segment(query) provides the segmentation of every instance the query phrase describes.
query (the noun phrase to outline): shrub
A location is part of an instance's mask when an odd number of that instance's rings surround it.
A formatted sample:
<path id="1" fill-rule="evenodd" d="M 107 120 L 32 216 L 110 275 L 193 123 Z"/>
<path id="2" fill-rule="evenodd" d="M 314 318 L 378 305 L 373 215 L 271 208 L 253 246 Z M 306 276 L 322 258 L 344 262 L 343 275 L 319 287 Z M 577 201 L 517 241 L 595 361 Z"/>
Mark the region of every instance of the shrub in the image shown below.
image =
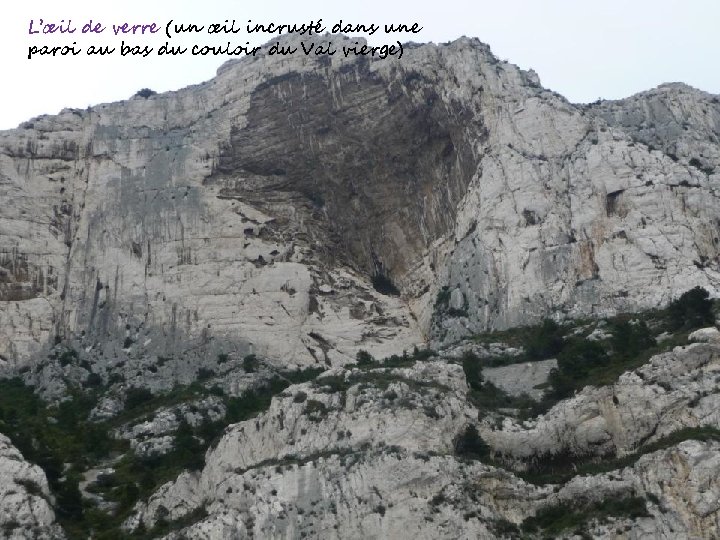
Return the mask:
<path id="1" fill-rule="evenodd" d="M 118 482 L 117 478 L 114 473 L 104 474 L 99 474 L 96 479 L 95 485 L 100 488 L 112 488 L 117 486 Z"/>
<path id="2" fill-rule="evenodd" d="M 293 402 L 298 403 L 302 403 L 306 400 L 307 396 L 306 392 L 301 391 L 299 391 L 294 395 Z"/>
<path id="3" fill-rule="evenodd" d="M 429 348 L 424 349 L 420 350 L 415 345 L 413 352 L 412 358 L 416 360 L 424 361 L 436 355 L 435 351 Z"/>
<path id="4" fill-rule="evenodd" d="M 382 365 L 387 368 L 396 367 L 402 367 L 409 366 L 414 364 L 414 360 L 407 356 L 406 352 L 403 356 L 399 356 L 394 354 L 386 358 L 382 361 Z"/>
<path id="5" fill-rule="evenodd" d="M 561 330 L 558 324 L 549 319 L 545 319 L 541 325 L 533 328 L 529 333 L 525 348 L 527 358 L 531 360 L 539 360 L 549 358 L 559 353 L 562 349 L 564 343 Z"/>
<path id="6" fill-rule="evenodd" d="M 551 386 L 550 397 L 557 401 L 572 396 L 577 386 L 577 382 L 558 368 L 555 368 L 550 371 L 548 380 Z"/>
<path id="7" fill-rule="evenodd" d="M 79 489 L 77 477 L 70 477 L 61 483 L 56 495 L 56 509 L 60 517 L 65 519 L 76 520 L 81 519 L 83 512 L 82 497 Z"/>
<path id="8" fill-rule="evenodd" d="M 132 481 L 121 484 L 113 493 L 115 499 L 119 502 L 120 509 L 126 510 L 132 507 L 138 499 L 140 495 L 140 490 L 136 484 Z"/>
<path id="9" fill-rule="evenodd" d="M 308 416 L 311 421 L 316 422 L 320 422 L 327 414 L 327 409 L 324 403 L 316 400 L 311 399 L 307 401 L 304 413 Z"/>
<path id="10" fill-rule="evenodd" d="M 246 373 L 254 373 L 257 369 L 259 362 L 254 354 L 251 354 L 244 357 L 243 362 L 243 368 Z"/>
<path id="11" fill-rule="evenodd" d="M 212 387 L 208 388 L 208 393 L 211 395 L 217 396 L 221 397 L 225 395 L 224 389 L 216 384 L 215 383 Z"/>
<path id="12" fill-rule="evenodd" d="M 29 494 L 34 496 L 38 496 L 43 497 L 43 492 L 41 486 L 35 481 L 31 479 L 16 479 L 15 481 L 18 485 L 22 485 Z"/>
<path id="13" fill-rule="evenodd" d="M 89 411 L 94 405 L 93 400 L 87 395 L 78 393 L 71 399 L 63 401 L 58 405 L 57 412 L 57 426 L 61 429 L 70 431 L 76 429 L 78 425 L 84 421 Z"/>
<path id="14" fill-rule="evenodd" d="M 573 508 L 567 504 L 557 504 L 559 505 L 549 506 L 538 510 L 535 516 L 530 517 L 525 520 L 522 525 L 523 530 L 529 532 L 534 532 L 538 530 L 548 530 L 554 532 L 559 532 L 570 527 L 578 524 L 578 521 L 584 521 L 583 517 L 578 518 Z"/>
<path id="15" fill-rule="evenodd" d="M 147 99 L 147 98 L 157 94 L 158 93 L 148 88 L 144 88 L 135 93 L 136 94 L 132 97 L 141 97 Z"/>
<path id="16" fill-rule="evenodd" d="M 481 459 L 489 456 L 489 446 L 483 441 L 474 425 L 468 425 L 464 432 L 457 437 L 454 446 L 456 455 L 472 459 Z"/>
<path id="17" fill-rule="evenodd" d="M 63 352 L 59 357 L 60 363 L 63 367 L 73 362 L 73 360 L 78 358 L 77 351 L 70 349 Z"/>
<path id="18" fill-rule="evenodd" d="M 285 381 L 276 378 L 271 380 L 267 386 L 262 387 L 246 392 L 242 396 L 228 398 L 226 402 L 227 408 L 226 419 L 227 423 L 236 423 L 249 418 L 253 415 L 257 413 L 268 409 L 271 403 L 273 395 L 277 394 L 290 385 Z"/>
<path id="19" fill-rule="evenodd" d="M 515 524 L 505 519 L 501 518 L 490 522 L 490 526 L 493 531 L 498 537 L 505 538 L 507 537 L 512 538 L 516 538 L 520 537 L 520 531 L 519 527 Z"/>
<path id="20" fill-rule="evenodd" d="M 632 324 L 624 319 L 614 323 L 611 328 L 613 335 L 611 342 L 613 349 L 614 355 L 620 358 L 629 358 L 637 355 L 656 344 L 651 335 L 650 331 L 644 321 Z"/>
<path id="21" fill-rule="evenodd" d="M 160 367 L 166 364 L 170 359 L 169 357 L 158 356 L 157 359 L 157 366 Z"/>
<path id="22" fill-rule="evenodd" d="M 329 375 L 316 379 L 316 385 L 321 388 L 324 393 L 337 393 L 346 391 L 353 383 L 345 380 L 344 376 L 340 375 Z"/>
<path id="23" fill-rule="evenodd" d="M 621 498 L 615 497 L 598 502 L 582 504 L 575 503 L 573 504 L 563 503 L 542 508 L 533 516 L 526 519 L 522 525 L 523 531 L 533 533 L 541 530 L 544 535 L 559 536 L 562 532 L 571 529 L 583 528 L 589 522 L 594 519 L 604 519 L 610 516 L 621 517 L 627 517 L 631 519 L 648 516 L 645 499 L 633 496 Z"/>
<path id="24" fill-rule="evenodd" d="M 124 382 L 124 378 L 121 374 L 117 373 L 112 373 L 108 378 L 108 384 L 110 385 L 119 383 Z"/>
<path id="25" fill-rule="evenodd" d="M 176 432 L 174 442 L 174 455 L 172 457 L 181 467 L 193 470 L 200 470 L 204 465 L 204 454 L 203 449 L 194 435 L 192 428 L 184 418 L 180 423 Z"/>
<path id="26" fill-rule="evenodd" d="M 484 381 L 480 389 L 471 389 L 468 396 L 471 402 L 478 408 L 495 410 L 501 408 L 523 408 L 529 405 L 529 403 L 534 403 L 532 399 L 528 398 L 526 394 L 518 397 L 512 396 L 502 389 L 496 386 L 490 381 Z"/>
<path id="27" fill-rule="evenodd" d="M 95 373 L 90 373 L 83 385 L 88 388 L 92 388 L 102 386 L 103 382 L 102 378 L 99 374 Z"/>
<path id="28" fill-rule="evenodd" d="M 473 390 L 480 390 L 483 383 L 482 368 L 481 370 L 480 360 L 475 354 L 468 350 L 463 356 L 462 361 L 462 365 L 468 386 Z"/>
<path id="29" fill-rule="evenodd" d="M 671 303 L 668 308 L 668 322 L 671 330 L 689 329 L 712 325 L 714 324 L 714 316 L 712 312 L 712 303 L 709 299 L 709 293 L 704 289 L 700 287 L 696 287 L 684 293 L 676 300 Z"/>
<path id="30" fill-rule="evenodd" d="M 125 405 L 126 410 L 134 409 L 153 399 L 153 395 L 147 388 L 140 388 L 132 387 L 127 390 Z"/>
<path id="31" fill-rule="evenodd" d="M 113 445 L 113 441 L 110 436 L 106 427 L 98 424 L 87 423 L 81 431 L 82 442 L 84 451 L 89 454 L 98 459 L 110 453 Z"/>
<path id="32" fill-rule="evenodd" d="M 315 379 L 319 375 L 325 371 L 325 368 L 319 367 L 309 367 L 311 368 L 302 369 L 283 373 L 283 377 L 290 383 L 300 383 L 309 381 Z"/>
<path id="33" fill-rule="evenodd" d="M 595 341 L 583 339 L 573 339 L 568 344 L 558 355 L 557 359 L 559 371 L 573 379 L 578 379 L 586 376 L 589 370 L 594 367 L 600 365 L 606 365 L 609 360 L 608 356 L 602 345 Z"/>
<path id="34" fill-rule="evenodd" d="M 211 369 L 203 367 L 202 367 L 198 369 L 197 379 L 201 381 L 209 379 L 215 376 L 215 371 Z"/>
<path id="35" fill-rule="evenodd" d="M 447 307 L 449 303 L 451 295 L 450 291 L 448 286 L 443 286 L 437 295 L 435 305 L 435 309 L 443 309 Z"/>
<path id="36" fill-rule="evenodd" d="M 356 360 L 358 367 L 370 366 L 375 363 L 375 359 L 368 352 L 364 350 L 357 351 Z"/>

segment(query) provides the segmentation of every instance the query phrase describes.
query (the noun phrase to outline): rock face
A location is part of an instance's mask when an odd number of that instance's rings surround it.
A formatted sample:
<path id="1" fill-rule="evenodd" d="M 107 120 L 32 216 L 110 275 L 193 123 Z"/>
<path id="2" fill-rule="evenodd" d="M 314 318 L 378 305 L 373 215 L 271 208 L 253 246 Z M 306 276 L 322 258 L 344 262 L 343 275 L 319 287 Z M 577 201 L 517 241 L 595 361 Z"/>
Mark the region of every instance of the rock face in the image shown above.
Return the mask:
<path id="1" fill-rule="evenodd" d="M 125 528 L 152 527 L 158 519 L 179 520 L 192 515 L 201 516 L 175 537 L 218 539 L 234 535 L 268 538 L 450 538 L 467 537 L 496 538 L 502 536 L 501 523 L 517 524 L 545 507 L 564 504 L 590 503 L 635 496 L 648 498 L 645 516 L 615 519 L 611 527 L 599 521 L 589 527 L 593 537 L 616 538 L 618 528 L 626 538 L 713 538 L 720 530 L 720 444 L 691 441 L 643 456 L 630 466 L 594 476 L 576 476 L 561 486 L 528 484 L 509 471 L 453 456 L 458 434 L 477 421 L 475 412 L 463 398 L 467 389 L 459 365 L 432 362 L 402 369 L 328 372 L 315 382 L 292 387 L 260 417 L 233 426 L 206 458 L 206 466 L 201 473 L 186 473 L 159 489 L 125 524 Z M 672 411 L 685 411 L 679 401 L 703 392 L 695 381 L 700 371 L 717 372 L 718 348 L 699 345 L 658 357 L 648 366 L 628 375 L 610 390 L 626 402 L 627 413 L 615 412 L 616 430 L 632 425 L 638 432 L 617 434 L 611 444 L 618 451 L 655 440 L 687 424 L 718 426 L 716 392 L 687 409 L 684 418 L 672 418 Z M 539 423 L 535 440 L 505 425 L 494 433 L 482 432 L 493 452 L 506 457 L 512 453 L 526 464 L 548 452 L 559 454 L 567 451 L 567 433 L 574 433 L 576 444 L 586 451 L 605 455 L 605 439 L 588 435 L 600 431 L 590 413 L 574 402 L 585 399 L 589 405 L 596 396 L 590 391 L 551 410 Z M 648 378 L 649 400 L 621 390 L 632 379 Z M 659 401 L 658 407 L 645 413 L 654 423 L 631 417 L 642 413 L 639 399 L 645 407 Z M 667 371 L 689 365 L 687 376 L 679 378 Z M 661 380 L 675 382 L 672 393 L 654 385 Z M 367 381 L 385 381 L 385 385 L 367 385 Z"/>
<path id="2" fill-rule="evenodd" d="M 55 524 L 55 515 L 51 506 L 50 493 L 45 475 L 39 467 L 26 462 L 21 454 L 4 435 L 0 434 L 0 538 L 21 540 L 28 538 L 47 540 L 59 540 L 65 538 L 59 526 Z"/>
<path id="3" fill-rule="evenodd" d="M 483 108 L 498 116 L 485 124 L 500 127 L 489 132 L 493 153 L 482 160 L 460 208 L 455 233 L 455 245 L 447 263 L 447 286 L 464 294 L 466 317 L 444 319 L 437 326 L 438 336 L 455 338 L 467 328 L 476 329 L 484 323 L 500 327 L 525 323 L 552 309 L 560 309 L 573 316 L 662 304 L 675 294 L 683 281 L 717 288 L 717 237 L 715 224 L 718 206 L 713 187 L 719 179 L 714 165 L 695 166 L 643 144 L 636 125 L 626 124 L 598 109 L 572 107 L 551 93 L 521 86 L 522 92 L 509 100 L 493 100 L 494 107 Z M 713 163 L 718 151 L 718 98 L 698 91 L 684 91 L 682 105 L 676 104 L 676 87 L 660 87 L 657 91 L 630 99 L 635 108 L 673 109 L 686 125 L 693 125 L 695 113 L 685 112 L 693 99 L 699 125 L 685 139 L 689 152 L 708 155 L 706 163 Z M 663 121 L 660 117 L 642 124 L 661 145 L 669 146 L 673 131 L 661 129 Z M 692 220 L 678 228 L 666 217 L 682 215 Z M 614 109 L 621 119 L 627 119 L 621 102 Z M 501 75 L 502 89 L 511 85 Z M 696 148 L 690 141 L 703 139 Z M 644 103 L 652 96 L 653 105 Z"/>
<path id="4" fill-rule="evenodd" d="M 225 64 L 213 81 L 176 92 L 37 118 L 0 135 L 0 194 L 7 203 L 0 211 L 0 355 L 7 369 L 19 366 L 60 338 L 92 352 L 94 362 L 112 371 L 114 362 L 170 355 L 174 380 L 194 377 L 187 367 L 219 353 L 260 354 L 281 364 L 344 364 L 362 347 L 377 355 L 398 352 L 431 336 L 446 342 L 472 331 L 523 324 L 560 309 L 572 316 L 658 306 L 693 284 L 717 288 L 718 98 L 675 84 L 619 102 L 580 107 L 541 87 L 535 75 L 498 60 L 479 41 L 464 38 L 445 45 L 407 46 L 402 60 L 331 57 L 249 57 Z M 450 291 L 447 306 L 435 303 L 442 285 Z M 436 316 L 446 308 L 451 317 Z"/>
<path id="5" fill-rule="evenodd" d="M 620 496 L 624 493 L 646 493 L 654 502 L 647 507 L 648 516 L 633 520 L 619 519 L 605 525 L 597 525 L 589 530 L 593 538 L 715 538 L 720 532 L 720 506 L 718 502 L 718 473 L 720 469 L 720 445 L 688 441 L 674 448 L 644 456 L 633 466 L 616 473 L 610 473 L 596 477 L 579 477 L 570 482 L 558 492 L 557 497 L 561 500 L 571 501 L 578 497 L 588 497 L 603 498 Z"/>
<path id="6" fill-rule="evenodd" d="M 720 152 L 718 145 L 720 134 L 720 98 L 700 91 L 681 83 L 668 83 L 654 89 L 623 100 L 597 102 L 588 106 L 587 111 L 591 114 L 602 118 L 611 125 L 620 127 L 636 141 L 645 145 L 652 151 L 657 149 L 670 157 L 673 161 L 688 165 L 709 176 L 716 174 L 720 163 Z"/>
<path id="7" fill-rule="evenodd" d="M 269 538 L 295 538 L 303 535 L 321 538 L 501 538 L 503 530 L 491 523 L 506 519 L 511 523 L 531 511 L 547 505 L 585 500 L 593 501 L 639 493 L 650 494 L 659 501 L 648 506 L 648 516 L 636 520 L 616 519 L 609 525 L 596 524 L 590 530 L 593 538 L 715 538 L 720 530 L 717 488 L 720 446 L 691 441 L 671 450 L 648 455 L 631 468 L 597 477 L 579 477 L 554 495 L 552 487 L 533 487 L 502 471 L 478 464 L 467 464 L 441 457 L 418 459 L 410 455 L 374 456 L 371 461 L 361 458 L 349 464 L 333 456 L 319 463 L 293 466 L 280 474 L 269 467 L 227 477 L 223 480 L 224 494 L 203 499 L 210 516 L 168 537 L 179 538 L 223 539 L 233 535 Z M 336 483 L 339 476 L 345 479 L 340 485 Z"/>
<path id="8" fill-rule="evenodd" d="M 488 368 L 483 370 L 483 375 L 485 379 L 506 392 L 511 395 L 518 396 L 526 394 L 535 399 L 540 399 L 544 393 L 543 390 L 536 387 L 547 382 L 549 373 L 552 369 L 557 367 L 557 362 L 553 359 L 540 361 L 493 368 Z"/>

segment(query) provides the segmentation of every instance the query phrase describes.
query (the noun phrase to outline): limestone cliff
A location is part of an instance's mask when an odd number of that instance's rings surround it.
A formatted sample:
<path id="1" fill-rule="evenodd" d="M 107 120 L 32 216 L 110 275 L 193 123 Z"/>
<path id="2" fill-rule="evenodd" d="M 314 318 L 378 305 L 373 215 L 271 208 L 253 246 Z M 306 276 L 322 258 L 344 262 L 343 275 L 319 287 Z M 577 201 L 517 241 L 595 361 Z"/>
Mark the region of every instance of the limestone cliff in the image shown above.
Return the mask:
<path id="1" fill-rule="evenodd" d="M 223 65 L 215 80 L 175 92 L 36 118 L 0 135 L 0 265 L 1 328 L 0 353 L 6 366 L 22 365 L 56 339 L 75 340 L 105 357 L 140 357 L 170 351 L 196 362 L 208 351 L 256 352 L 285 364 L 344 363 L 361 345 L 383 353 L 403 350 L 431 335 L 447 340 L 476 330 L 514 326 L 559 311 L 575 316 L 662 305 L 692 284 L 717 287 L 718 98 L 672 84 L 622 102 L 577 106 L 541 87 L 535 75 L 498 60 L 479 41 L 465 38 L 443 45 L 407 46 L 402 60 L 322 57 L 249 57 Z M 454 317 L 431 319 L 439 289 L 444 286 L 453 292 Z M 376 294 L 368 285 L 373 277 L 385 293 L 397 288 L 401 297 Z"/>
<path id="2" fill-rule="evenodd" d="M 161 514 L 176 521 L 203 507 L 209 515 L 186 530 L 193 538 L 222 538 L 232 531 L 263 538 L 398 538 L 519 537 L 519 530 L 499 530 L 499 521 L 517 524 L 547 506 L 637 496 L 649 498 L 646 515 L 619 520 L 609 527 L 597 523 L 589 529 L 594 538 L 715 538 L 720 531 L 720 443 L 689 441 L 655 452 L 605 474 L 579 474 L 562 485 L 527 483 L 501 467 L 458 459 L 453 454 L 457 434 L 478 417 L 464 397 L 467 390 L 460 366 L 431 362 L 404 369 L 341 373 L 347 384 L 341 389 L 328 387 L 323 381 L 332 379 L 331 373 L 278 397 L 265 414 L 232 427 L 208 454 L 202 473 L 186 473 L 162 487 L 126 522 L 127 529 L 153 525 Z M 718 373 L 718 344 L 695 344 L 658 357 L 639 371 L 627 374 L 613 387 L 605 387 L 607 399 L 596 397 L 592 388 L 550 410 L 533 426 L 504 425 L 480 431 L 497 456 L 517 458 L 516 468 L 524 468 L 546 455 L 620 455 L 688 426 L 718 426 L 715 376 L 702 378 L 701 373 Z M 366 383 L 384 377 L 388 385 L 384 390 Z M 323 403 L 316 413 L 309 413 L 308 402 Z M 684 370 L 685 375 L 675 378 L 671 372 Z M 300 391 L 307 397 L 301 402 L 295 398 Z M 657 384 L 668 380 L 668 391 Z"/>

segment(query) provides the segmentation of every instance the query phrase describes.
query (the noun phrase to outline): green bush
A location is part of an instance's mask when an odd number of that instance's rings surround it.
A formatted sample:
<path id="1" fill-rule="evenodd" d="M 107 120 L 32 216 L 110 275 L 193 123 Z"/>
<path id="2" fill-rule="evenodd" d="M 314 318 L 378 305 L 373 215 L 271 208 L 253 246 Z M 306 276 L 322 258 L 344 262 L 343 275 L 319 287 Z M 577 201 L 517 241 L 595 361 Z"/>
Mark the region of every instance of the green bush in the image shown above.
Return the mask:
<path id="1" fill-rule="evenodd" d="M 501 518 L 490 522 L 490 527 L 492 531 L 496 534 L 498 538 L 520 538 L 520 531 L 519 527 L 515 524 L 505 519 Z"/>
<path id="2" fill-rule="evenodd" d="M 95 373 L 90 373 L 83 385 L 88 388 L 93 388 L 102 386 L 103 382 L 102 378 L 99 374 Z"/>
<path id="3" fill-rule="evenodd" d="M 308 416 L 311 421 L 316 422 L 320 422 L 327 414 L 327 409 L 324 403 L 313 399 L 307 401 L 305 409 L 304 414 Z"/>
<path id="4" fill-rule="evenodd" d="M 311 367 L 307 368 L 283 373 L 283 377 L 290 383 L 294 384 L 306 382 L 314 379 L 326 370 L 322 367 Z"/>
<path id="5" fill-rule="evenodd" d="M 540 326 L 530 328 L 525 345 L 525 352 L 528 360 L 540 360 L 550 358 L 556 355 L 562 350 L 564 343 L 560 326 L 550 319 L 545 319 Z"/>
<path id="6" fill-rule="evenodd" d="M 195 436 L 192 428 L 185 419 L 182 419 L 175 434 L 173 455 L 169 456 L 170 460 L 174 461 L 181 469 L 200 470 L 204 465 L 204 451 L 199 442 Z"/>
<path id="7" fill-rule="evenodd" d="M 610 328 L 613 337 L 608 340 L 594 341 L 578 337 L 572 337 L 566 340 L 562 351 L 557 355 L 558 365 L 549 375 L 549 382 L 552 389 L 548 396 L 547 406 L 551 406 L 553 400 L 559 400 L 572 396 L 574 392 L 588 385 L 608 384 L 623 372 L 641 365 L 656 347 L 653 335 L 645 321 L 641 319 L 631 323 L 626 314 L 611 319 Z"/>
<path id="8" fill-rule="evenodd" d="M 363 350 L 359 350 L 356 355 L 356 362 L 358 367 L 366 367 L 371 366 L 375 364 L 375 360 L 372 355 L 370 355 L 367 351 Z"/>
<path id="9" fill-rule="evenodd" d="M 495 385 L 490 381 L 485 381 L 482 385 L 480 389 L 471 389 L 468 393 L 469 400 L 477 407 L 483 409 L 496 410 L 502 408 L 510 408 L 524 410 L 529 409 L 535 406 L 536 402 L 525 393 L 519 396 L 513 396 Z"/>
<path id="10" fill-rule="evenodd" d="M 386 368 L 403 367 L 407 367 L 412 366 L 415 362 L 415 360 L 407 355 L 406 351 L 402 356 L 396 355 L 394 354 L 388 357 L 381 361 L 381 365 Z"/>
<path id="11" fill-rule="evenodd" d="M 141 97 L 147 99 L 147 98 L 157 94 L 158 93 L 148 88 L 144 88 L 135 93 L 136 94 L 132 97 Z"/>
<path id="12" fill-rule="evenodd" d="M 638 355 L 642 352 L 655 345 L 655 341 L 652 337 L 651 332 L 644 321 L 639 321 L 633 324 L 626 320 L 620 320 L 615 322 L 611 325 L 611 329 L 613 336 L 611 340 L 614 356 L 618 358 L 630 358 Z"/>
<path id="13" fill-rule="evenodd" d="M 427 360 L 432 357 L 436 355 L 435 351 L 429 348 L 419 350 L 416 345 L 413 350 L 412 358 L 416 360 L 421 361 Z"/>
<path id="14" fill-rule="evenodd" d="M 700 287 L 696 287 L 684 293 L 676 300 L 672 302 L 668 307 L 668 322 L 671 330 L 686 330 L 714 325 L 714 316 L 712 310 L 712 302 L 709 298 L 709 293 L 704 289 Z"/>
<path id="15" fill-rule="evenodd" d="M 66 480 L 61 483 L 59 488 L 56 492 L 56 509 L 58 514 L 61 519 L 74 520 L 81 520 L 83 513 L 82 497 L 79 489 L 78 478 L 74 476 L 69 476 Z"/>
<path id="16" fill-rule="evenodd" d="M 251 354 L 243 357 L 243 368 L 246 373 L 253 373 L 257 370 L 259 363 L 255 355 Z"/>
<path id="17" fill-rule="evenodd" d="M 121 374 L 117 373 L 113 373 L 109 375 L 108 380 L 108 385 L 116 384 L 124 382 L 124 378 Z"/>
<path id="18" fill-rule="evenodd" d="M 577 381 L 560 369 L 555 368 L 550 371 L 548 381 L 550 384 L 551 389 L 549 397 L 556 401 L 571 397 L 577 388 Z M 547 408 L 549 409 L 554 403 L 548 401 Z"/>
<path id="19" fill-rule="evenodd" d="M 462 365 L 468 386 L 472 390 L 481 390 L 483 382 L 482 369 L 479 358 L 475 354 L 468 350 L 463 356 L 462 361 Z"/>
<path id="20" fill-rule="evenodd" d="M 474 425 L 468 425 L 466 429 L 457 437 L 454 444 L 455 454 L 464 458 L 480 460 L 489 456 L 489 447 L 480 436 Z"/>
<path id="21" fill-rule="evenodd" d="M 86 423 L 80 434 L 82 439 L 82 443 L 85 453 L 98 460 L 111 452 L 114 443 L 108 432 L 107 426 L 89 423 Z"/>
<path id="22" fill-rule="evenodd" d="M 69 349 L 61 353 L 59 357 L 60 364 L 64 367 L 71 363 L 78 358 L 77 352 L 73 349 Z"/>
<path id="23" fill-rule="evenodd" d="M 153 395 L 151 391 L 145 388 L 132 387 L 127 390 L 125 402 L 125 406 L 126 410 L 131 410 L 137 408 L 153 399 Z"/>
<path id="24" fill-rule="evenodd" d="M 208 368 L 202 367 L 198 369 L 197 379 L 198 381 L 202 381 L 207 380 L 215 376 L 216 374 L 214 370 Z"/>
<path id="25" fill-rule="evenodd" d="M 435 306 L 436 309 L 445 309 L 448 305 L 450 300 L 451 294 L 448 286 L 443 286 L 438 292 L 436 299 Z"/>
<path id="26" fill-rule="evenodd" d="M 545 507 L 537 511 L 536 515 L 528 518 L 522 524 L 523 531 L 531 533 L 541 532 L 545 535 L 557 536 L 570 529 L 581 529 L 590 521 L 594 519 L 602 520 L 610 516 L 636 518 L 649 516 L 646 507 L 646 501 L 642 498 L 633 496 L 622 498 L 614 497 L 603 501 L 586 504 L 577 504 L 563 503 Z"/>
<path id="27" fill-rule="evenodd" d="M 605 365 L 609 362 L 609 357 L 602 345 L 596 341 L 584 339 L 572 339 L 568 343 L 557 356 L 558 367 L 561 372 L 573 379 L 579 379 L 586 376 L 593 367 Z"/>

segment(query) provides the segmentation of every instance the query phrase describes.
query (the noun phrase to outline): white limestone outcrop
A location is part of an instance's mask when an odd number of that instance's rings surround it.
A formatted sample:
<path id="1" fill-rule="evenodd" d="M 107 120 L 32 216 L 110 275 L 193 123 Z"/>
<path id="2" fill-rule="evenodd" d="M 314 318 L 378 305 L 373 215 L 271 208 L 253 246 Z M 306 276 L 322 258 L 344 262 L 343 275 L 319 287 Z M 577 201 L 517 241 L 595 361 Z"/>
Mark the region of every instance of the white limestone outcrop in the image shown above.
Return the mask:
<path id="1" fill-rule="evenodd" d="M 0 434 L 0 538 L 11 540 L 23 540 L 31 537 L 40 540 L 59 540 L 65 537 L 55 520 L 55 515 L 51 503 L 51 496 L 46 477 L 40 468 L 27 462 L 5 435 Z"/>

